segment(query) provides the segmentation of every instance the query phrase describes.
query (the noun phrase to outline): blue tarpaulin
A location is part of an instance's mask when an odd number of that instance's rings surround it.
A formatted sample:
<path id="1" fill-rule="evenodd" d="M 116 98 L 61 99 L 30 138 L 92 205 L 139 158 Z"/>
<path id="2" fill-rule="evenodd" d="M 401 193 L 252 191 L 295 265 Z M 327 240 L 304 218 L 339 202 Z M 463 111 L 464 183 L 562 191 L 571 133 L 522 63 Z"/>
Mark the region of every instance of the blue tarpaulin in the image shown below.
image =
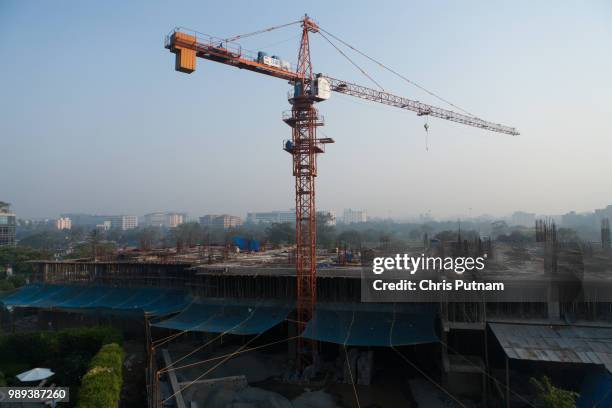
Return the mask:
<path id="1" fill-rule="evenodd" d="M 612 373 L 601 371 L 603 372 L 593 373 L 587 376 L 586 377 L 580 391 L 580 395 L 576 403 L 576 408 L 612 408 Z"/>
<path id="2" fill-rule="evenodd" d="M 228 304 L 228 299 L 220 300 L 209 299 L 202 301 L 194 302 L 182 312 L 172 318 L 153 324 L 153 326 L 178 330 L 184 330 L 217 333 L 226 333 L 240 335 L 249 335 L 263 333 L 285 320 L 292 308 L 287 304 L 279 302 L 262 302 L 255 300 L 251 302 L 235 302 Z"/>
<path id="3" fill-rule="evenodd" d="M 124 311 L 144 312 L 156 315 L 161 315 L 180 311 L 188 305 L 190 299 L 184 290 L 149 287 L 139 288 L 122 288 L 102 286 L 52 285 L 33 284 L 24 287 L 0 300 L 5 307 L 24 307 L 70 309 L 105 309 L 126 312 Z"/>
<path id="4" fill-rule="evenodd" d="M 259 241 L 241 237 L 234 237 L 232 240 L 233 244 L 237 247 L 242 251 L 259 252 L 260 248 L 260 244 Z"/>
<path id="5" fill-rule="evenodd" d="M 276 300 L 216 299 L 192 300 L 184 290 L 151 287 L 137 288 L 122 288 L 102 286 L 55 285 L 33 284 L 24 287 L 0 300 L 5 307 L 28 307 L 53 308 L 69 310 L 144 313 L 160 316 L 180 312 L 171 318 L 157 322 L 154 326 L 171 329 L 243 335 L 263 333 L 285 320 L 293 308 L 293 304 Z M 430 305 L 337 303 L 320 302 L 314 316 L 302 333 L 303 337 L 333 343 L 357 346 L 394 346 L 436 342 L 435 323 L 435 314 Z"/>
<path id="6" fill-rule="evenodd" d="M 424 305 L 368 305 L 360 304 L 328 305 L 322 304 L 317 306 L 313 319 L 307 325 L 302 335 L 303 337 L 326 342 L 355 346 L 379 346 L 383 347 L 407 345 L 436 342 L 438 341 L 435 331 L 435 316 L 432 309 Z"/>

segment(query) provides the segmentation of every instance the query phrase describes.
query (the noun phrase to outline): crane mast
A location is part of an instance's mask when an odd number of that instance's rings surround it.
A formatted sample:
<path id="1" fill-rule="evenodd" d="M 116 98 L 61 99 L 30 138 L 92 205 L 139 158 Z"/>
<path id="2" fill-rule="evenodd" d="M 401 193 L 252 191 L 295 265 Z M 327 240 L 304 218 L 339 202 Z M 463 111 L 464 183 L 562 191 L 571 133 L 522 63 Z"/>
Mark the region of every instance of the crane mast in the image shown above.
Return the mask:
<path id="1" fill-rule="evenodd" d="M 285 144 L 285 150 L 292 154 L 293 174 L 295 178 L 296 238 L 295 260 L 296 264 L 296 317 L 298 333 L 302 333 L 313 316 L 317 293 L 316 276 L 317 259 L 316 254 L 316 221 L 315 178 L 317 174 L 317 156 L 322 150 L 316 135 L 317 127 L 324 125 L 315 106 L 316 101 L 313 90 L 313 73 L 310 55 L 309 32 L 318 32 L 318 27 L 307 15 L 302 22 L 302 32 L 296 72 L 299 79 L 294 83 L 294 92 L 289 101 L 292 105 L 291 116 L 284 120 L 292 129 L 291 145 Z M 297 341 L 298 349 L 298 367 L 302 369 L 317 364 L 316 342 L 299 336 Z"/>
<path id="2" fill-rule="evenodd" d="M 358 85 L 322 74 L 314 75 L 310 55 L 310 43 L 309 34 L 319 32 L 320 28 L 313 20 L 306 16 L 300 20 L 280 27 L 301 23 L 302 32 L 296 70 L 292 70 L 290 64 L 275 58 L 270 59 L 262 52 L 255 54 L 245 50 L 232 40 L 245 36 L 222 39 L 179 28 L 173 30 L 166 38 L 165 47 L 176 55 L 175 70 L 189 74 L 196 70 L 196 57 L 286 80 L 293 86 L 289 99 L 291 110 L 283 114 L 283 121 L 292 128 L 291 140 L 285 141 L 283 149 L 292 155 L 292 166 L 295 179 L 296 235 L 295 263 L 296 267 L 296 317 L 298 333 L 302 333 L 307 323 L 313 318 L 317 295 L 316 276 L 316 222 L 315 179 L 317 175 L 317 155 L 325 151 L 325 145 L 334 142 L 332 138 L 317 138 L 317 128 L 325 123 L 314 105 L 318 102 L 328 99 L 331 91 L 415 112 L 420 116 L 427 115 L 495 132 L 516 135 L 520 134 L 515 128 L 483 120 L 473 116 L 458 113 L 385 92 Z M 305 339 L 300 336 L 298 340 L 298 368 L 302 370 L 317 365 L 317 343 L 313 340 Z M 278 27 L 273 27 L 259 32 L 270 31 Z"/>

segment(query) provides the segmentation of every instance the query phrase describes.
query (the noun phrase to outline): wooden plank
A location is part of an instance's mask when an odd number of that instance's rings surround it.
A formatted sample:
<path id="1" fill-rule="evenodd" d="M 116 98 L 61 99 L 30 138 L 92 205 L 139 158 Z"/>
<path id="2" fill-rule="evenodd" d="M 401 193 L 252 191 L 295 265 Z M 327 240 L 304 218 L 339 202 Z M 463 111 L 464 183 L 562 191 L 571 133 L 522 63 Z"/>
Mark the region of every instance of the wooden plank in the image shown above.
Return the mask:
<path id="1" fill-rule="evenodd" d="M 186 408 L 184 400 L 182 396 L 177 378 L 173 370 L 167 372 L 170 382 L 173 395 L 176 394 L 175 397 L 177 408 Z M 166 367 L 171 366 L 172 362 L 170 355 L 167 349 L 162 349 L 162 353 L 164 361 Z"/>
<path id="2" fill-rule="evenodd" d="M 244 375 L 238 375 L 236 376 L 232 376 L 217 378 L 199 380 L 191 382 L 191 381 L 180 382 L 179 386 L 183 387 L 189 384 L 198 385 L 201 390 L 202 387 L 211 388 L 219 387 L 235 389 L 240 389 L 244 388 L 248 386 L 248 381 Z"/>

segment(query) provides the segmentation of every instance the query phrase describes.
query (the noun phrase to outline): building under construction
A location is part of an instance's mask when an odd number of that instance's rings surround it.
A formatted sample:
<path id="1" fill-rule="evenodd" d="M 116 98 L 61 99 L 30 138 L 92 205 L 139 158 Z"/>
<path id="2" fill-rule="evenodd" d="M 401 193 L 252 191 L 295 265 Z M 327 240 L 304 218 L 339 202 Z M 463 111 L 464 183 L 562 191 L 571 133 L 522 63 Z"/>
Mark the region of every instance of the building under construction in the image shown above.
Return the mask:
<path id="1" fill-rule="evenodd" d="M 402 252 L 420 255 L 470 256 L 487 253 L 487 269 L 469 278 L 484 282 L 490 276 L 532 286 L 545 282 L 546 298 L 498 299 L 472 298 L 462 301 L 441 296 L 430 302 L 367 303 L 363 301 L 364 274 L 371 273 L 372 257 L 390 252 L 389 247 L 351 252 L 318 253 L 317 305 L 313 317 L 302 330 L 296 320 L 296 279 L 291 248 L 241 254 L 224 247 L 193 248 L 181 254 L 136 253 L 128 259 L 99 261 L 38 261 L 29 286 L 3 300 L 5 307 L 36 311 L 51 320 L 73 314 L 106 316 L 117 322 L 143 322 L 131 328 L 142 333 L 148 356 L 147 379 L 149 406 L 222 406 L 220 393 L 233 400 L 256 401 L 291 400 L 298 407 L 301 400 L 327 401 L 339 407 L 366 406 L 395 407 L 426 401 L 422 389 L 451 406 L 500 406 L 490 401 L 504 401 L 505 406 L 521 406 L 529 397 L 528 378 L 544 372 L 571 388 L 578 386 L 567 372 L 607 377 L 612 369 L 612 302 L 606 288 L 612 284 L 612 254 L 605 248 L 558 242 L 554 223 L 538 223 L 536 233 L 539 243 L 509 244 L 478 240 L 440 243 L 435 241 L 414 243 Z M 302 370 L 295 358 L 302 338 L 316 346 L 315 364 Z M 577 278 L 568 297 L 568 287 L 549 277 L 569 275 Z M 438 274 L 437 280 L 454 279 L 450 274 Z"/>

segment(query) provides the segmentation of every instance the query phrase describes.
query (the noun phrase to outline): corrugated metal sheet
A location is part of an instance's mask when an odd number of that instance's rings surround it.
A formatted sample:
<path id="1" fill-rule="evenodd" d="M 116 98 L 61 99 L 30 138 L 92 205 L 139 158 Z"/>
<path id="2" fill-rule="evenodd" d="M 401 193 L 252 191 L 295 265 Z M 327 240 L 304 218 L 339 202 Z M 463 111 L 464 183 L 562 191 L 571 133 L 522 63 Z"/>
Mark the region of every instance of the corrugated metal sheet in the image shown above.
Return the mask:
<path id="1" fill-rule="evenodd" d="M 516 324 L 488 323 L 503 348 L 507 356 L 512 359 L 570 363 L 594 364 L 603 365 L 612 373 L 612 328 L 561 326 Z"/>

